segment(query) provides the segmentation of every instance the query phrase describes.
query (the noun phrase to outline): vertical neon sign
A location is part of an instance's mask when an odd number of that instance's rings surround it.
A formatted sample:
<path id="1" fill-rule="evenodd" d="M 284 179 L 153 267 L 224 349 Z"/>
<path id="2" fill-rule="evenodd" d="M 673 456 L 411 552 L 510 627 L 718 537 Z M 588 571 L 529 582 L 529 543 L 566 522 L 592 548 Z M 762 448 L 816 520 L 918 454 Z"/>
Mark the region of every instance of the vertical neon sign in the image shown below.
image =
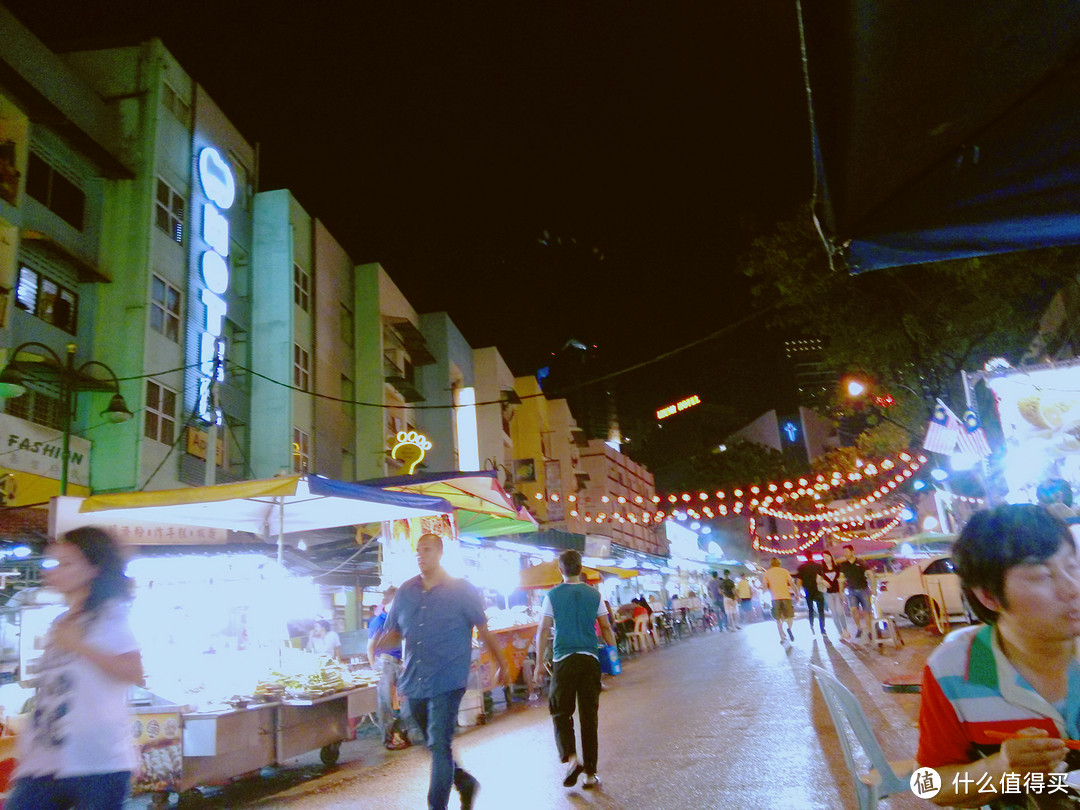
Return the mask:
<path id="1" fill-rule="evenodd" d="M 208 202 L 202 206 L 202 239 L 208 247 L 198 259 L 203 286 L 200 297 L 205 309 L 204 321 L 200 324 L 197 411 L 202 420 L 218 422 L 219 416 L 210 395 L 212 381 L 224 381 L 224 359 L 225 348 L 223 336 L 227 305 L 224 297 L 229 287 L 230 275 L 227 261 L 229 253 L 229 222 L 224 213 L 233 205 L 236 193 L 235 181 L 229 166 L 216 149 L 207 146 L 199 153 L 198 168 L 200 183 Z"/>

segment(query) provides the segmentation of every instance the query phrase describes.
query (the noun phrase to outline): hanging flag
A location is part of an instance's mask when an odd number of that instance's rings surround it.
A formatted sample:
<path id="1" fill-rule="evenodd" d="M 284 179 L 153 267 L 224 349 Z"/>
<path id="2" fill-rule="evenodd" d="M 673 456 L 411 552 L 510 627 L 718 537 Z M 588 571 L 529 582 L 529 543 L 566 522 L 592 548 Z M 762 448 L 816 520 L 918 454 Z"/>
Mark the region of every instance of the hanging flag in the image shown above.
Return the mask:
<path id="1" fill-rule="evenodd" d="M 929 424 L 923 446 L 928 451 L 943 454 L 951 454 L 956 446 L 962 426 L 957 418 L 939 399 Z"/>
<path id="2" fill-rule="evenodd" d="M 976 413 L 970 408 L 965 411 L 963 418 L 963 428 L 959 433 L 957 445 L 957 452 L 982 458 L 990 455 L 991 451 L 985 432 Z"/>

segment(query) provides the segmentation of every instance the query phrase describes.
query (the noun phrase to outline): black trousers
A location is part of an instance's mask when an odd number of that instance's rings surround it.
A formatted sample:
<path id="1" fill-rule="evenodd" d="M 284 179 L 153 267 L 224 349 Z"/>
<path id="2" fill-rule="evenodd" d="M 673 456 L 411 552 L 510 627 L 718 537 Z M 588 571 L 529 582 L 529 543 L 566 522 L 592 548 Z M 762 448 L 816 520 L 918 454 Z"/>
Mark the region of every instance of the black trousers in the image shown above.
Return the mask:
<path id="1" fill-rule="evenodd" d="M 553 722 L 557 749 L 562 762 L 567 762 L 576 752 L 573 716 L 576 704 L 581 728 L 582 765 L 587 774 L 596 774 L 598 750 L 598 710 L 601 680 L 600 662 L 593 656 L 584 654 L 573 654 L 553 664 L 549 696 L 549 707 Z"/>
<path id="2" fill-rule="evenodd" d="M 806 599 L 808 610 L 809 623 L 813 625 L 815 617 L 815 607 L 816 605 L 818 615 L 820 630 L 825 631 L 824 617 L 825 613 L 825 602 L 824 595 L 819 591 L 812 594 L 804 592 Z"/>

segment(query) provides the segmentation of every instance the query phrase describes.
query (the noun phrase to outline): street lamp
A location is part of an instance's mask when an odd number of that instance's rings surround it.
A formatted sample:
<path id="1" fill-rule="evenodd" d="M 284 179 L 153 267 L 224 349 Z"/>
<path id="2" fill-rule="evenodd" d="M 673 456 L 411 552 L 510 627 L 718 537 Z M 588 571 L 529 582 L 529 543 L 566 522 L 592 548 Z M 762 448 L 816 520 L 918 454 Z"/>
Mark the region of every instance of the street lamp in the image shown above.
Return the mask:
<path id="1" fill-rule="evenodd" d="M 63 423 L 61 458 L 60 496 L 67 494 L 71 424 L 74 417 L 75 395 L 81 391 L 113 392 L 109 405 L 100 413 L 108 422 L 116 424 L 129 420 L 133 416 L 119 390 L 119 381 L 114 371 L 103 363 L 93 360 L 75 366 L 76 344 L 66 344 L 66 360 L 62 360 L 54 350 L 42 343 L 28 342 L 18 346 L 11 352 L 11 359 L 0 374 L 0 398 L 12 398 L 20 396 L 27 391 L 26 382 L 38 382 L 57 386 L 60 393 Z M 92 369 L 100 369 L 108 375 L 108 379 L 102 379 L 89 373 Z"/>

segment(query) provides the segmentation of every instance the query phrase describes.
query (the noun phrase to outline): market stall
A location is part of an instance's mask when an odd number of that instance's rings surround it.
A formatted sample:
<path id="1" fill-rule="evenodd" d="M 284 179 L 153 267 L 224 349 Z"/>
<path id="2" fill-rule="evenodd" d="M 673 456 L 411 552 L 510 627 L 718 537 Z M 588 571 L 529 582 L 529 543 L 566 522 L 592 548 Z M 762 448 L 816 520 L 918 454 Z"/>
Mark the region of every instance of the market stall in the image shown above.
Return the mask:
<path id="1" fill-rule="evenodd" d="M 126 523 L 211 527 L 245 533 L 266 541 L 277 535 L 278 561 L 267 555 L 264 543 L 251 543 L 249 553 L 143 557 L 133 560 L 128 569 L 137 585 L 132 621 L 137 637 L 142 638 L 147 685 L 137 696 L 132 732 L 142 751 L 144 771 L 133 786 L 136 792 L 153 792 L 155 805 L 164 806 L 170 792 L 184 793 L 200 785 L 221 783 L 315 749 L 327 764 L 336 760 L 341 742 L 351 737 L 360 718 L 375 712 L 377 675 L 368 669 L 352 672 L 339 664 L 293 647 L 289 630 L 298 620 L 318 615 L 317 588 L 311 579 L 292 575 L 280 562 L 285 533 L 446 513 L 452 508 L 441 498 L 376 489 L 308 475 L 179 490 L 95 496 L 87 499 L 54 499 L 50 524 L 54 535 L 88 523 L 118 530 Z M 167 534 L 149 532 L 143 542 L 167 543 Z"/>

